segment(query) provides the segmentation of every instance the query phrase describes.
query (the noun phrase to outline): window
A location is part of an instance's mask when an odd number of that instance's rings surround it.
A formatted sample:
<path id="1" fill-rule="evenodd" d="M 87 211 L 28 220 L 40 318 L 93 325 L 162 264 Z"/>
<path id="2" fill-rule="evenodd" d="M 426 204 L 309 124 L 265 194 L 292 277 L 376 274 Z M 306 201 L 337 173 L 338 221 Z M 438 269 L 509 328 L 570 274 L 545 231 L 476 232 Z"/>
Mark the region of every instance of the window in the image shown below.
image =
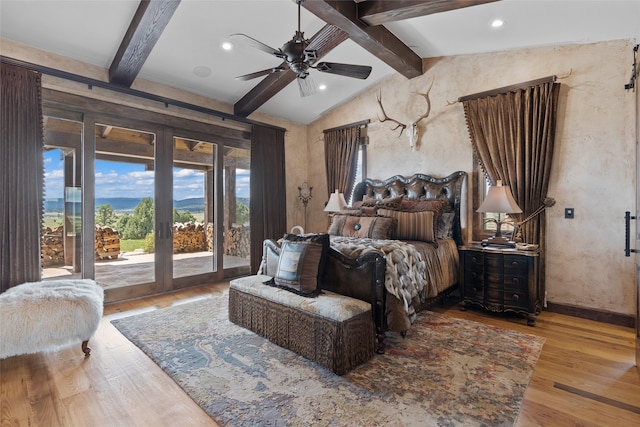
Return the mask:
<path id="1" fill-rule="evenodd" d="M 366 135 L 366 127 L 363 127 L 361 131 L 361 136 L 358 151 L 357 159 L 356 172 L 354 175 L 354 181 L 352 190 L 349 196 L 347 201 L 349 206 L 352 206 L 354 201 L 353 197 L 356 184 L 362 181 L 366 178 L 366 146 L 368 141 L 368 137 Z"/>
<path id="2" fill-rule="evenodd" d="M 488 179 L 474 156 L 474 169 L 472 181 L 473 191 L 473 198 L 472 202 L 473 208 L 472 237 L 474 241 L 480 241 L 494 235 L 496 230 L 496 223 L 492 221 L 485 221 L 490 218 L 503 221 L 510 218 L 508 214 L 488 213 L 478 213 L 477 210 L 484 200 L 490 186 Z M 510 236 L 513 232 L 514 228 L 512 224 L 506 223 L 502 223 L 501 230 L 503 235 Z"/>

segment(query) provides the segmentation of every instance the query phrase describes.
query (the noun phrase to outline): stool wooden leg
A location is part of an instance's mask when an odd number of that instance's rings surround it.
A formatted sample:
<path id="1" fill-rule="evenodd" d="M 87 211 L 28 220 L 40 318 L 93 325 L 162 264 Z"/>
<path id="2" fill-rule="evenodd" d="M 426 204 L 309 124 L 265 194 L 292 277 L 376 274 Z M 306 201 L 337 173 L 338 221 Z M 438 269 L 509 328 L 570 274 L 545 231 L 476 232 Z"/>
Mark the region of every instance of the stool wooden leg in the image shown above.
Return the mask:
<path id="1" fill-rule="evenodd" d="M 88 340 L 86 340 L 82 342 L 82 351 L 84 352 L 85 356 L 86 357 L 90 356 L 91 349 L 88 346 Z"/>

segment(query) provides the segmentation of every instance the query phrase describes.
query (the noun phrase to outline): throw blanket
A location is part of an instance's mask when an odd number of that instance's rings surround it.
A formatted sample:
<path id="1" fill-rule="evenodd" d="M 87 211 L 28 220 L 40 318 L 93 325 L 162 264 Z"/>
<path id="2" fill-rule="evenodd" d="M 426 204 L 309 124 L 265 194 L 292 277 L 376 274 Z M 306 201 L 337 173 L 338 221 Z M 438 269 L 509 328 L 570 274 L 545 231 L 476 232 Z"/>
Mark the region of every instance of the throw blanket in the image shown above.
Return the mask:
<path id="1" fill-rule="evenodd" d="M 415 316 L 415 311 L 411 304 L 412 298 L 417 297 L 424 299 L 423 291 L 425 287 L 426 268 L 427 264 L 422 254 L 411 244 L 397 240 L 384 240 L 378 239 L 331 236 L 331 245 L 347 256 L 355 258 L 368 252 L 375 251 L 383 254 L 386 258 L 385 287 L 388 292 L 396 297 L 403 303 L 406 314 L 412 321 Z"/>

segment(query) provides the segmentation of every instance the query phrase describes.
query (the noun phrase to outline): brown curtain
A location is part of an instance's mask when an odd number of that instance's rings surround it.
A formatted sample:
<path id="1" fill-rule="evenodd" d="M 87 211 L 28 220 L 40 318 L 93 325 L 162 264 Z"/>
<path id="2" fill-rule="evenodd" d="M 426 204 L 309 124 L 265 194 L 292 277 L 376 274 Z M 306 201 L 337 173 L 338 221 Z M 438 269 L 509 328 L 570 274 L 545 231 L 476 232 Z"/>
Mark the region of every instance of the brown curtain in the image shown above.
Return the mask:
<path id="1" fill-rule="evenodd" d="M 324 135 L 325 149 L 325 163 L 326 169 L 328 197 L 336 188 L 340 192 L 346 195 L 350 195 L 352 191 L 357 165 L 357 156 L 361 133 L 361 125 L 351 127 L 325 131 Z"/>
<path id="2" fill-rule="evenodd" d="M 20 283 L 41 280 L 40 238 L 43 206 L 43 138 L 41 88 L 41 75 L 23 68 L 2 63 L 0 67 L 1 79 L 1 102 L 0 177 L 0 293 Z"/>
<path id="3" fill-rule="evenodd" d="M 277 239 L 283 236 L 286 231 L 286 188 L 285 165 L 284 130 L 254 125 L 252 129 L 251 148 L 250 213 L 251 232 L 250 230 L 251 241 L 250 260 L 252 273 L 257 273 L 262 257 L 262 249 L 263 241 L 268 238 Z"/>
<path id="4" fill-rule="evenodd" d="M 554 148 L 557 102 L 561 84 L 551 81 L 491 96 L 462 101 L 474 152 L 478 161 L 493 185 L 498 180 L 511 187 L 514 198 L 524 213 L 513 216 L 517 221 L 525 218 L 542 206 L 547 195 Z M 546 219 L 544 209 L 541 214 L 522 225 L 522 238 L 524 242 L 539 244 L 541 249 L 541 280 L 544 280 L 546 236 Z"/>

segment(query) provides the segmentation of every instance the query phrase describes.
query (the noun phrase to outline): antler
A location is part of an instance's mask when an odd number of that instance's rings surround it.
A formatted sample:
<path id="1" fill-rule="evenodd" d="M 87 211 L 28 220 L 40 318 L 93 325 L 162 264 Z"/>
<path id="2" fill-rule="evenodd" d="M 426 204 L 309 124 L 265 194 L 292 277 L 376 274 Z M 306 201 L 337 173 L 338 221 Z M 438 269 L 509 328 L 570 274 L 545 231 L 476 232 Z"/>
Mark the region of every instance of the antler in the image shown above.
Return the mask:
<path id="1" fill-rule="evenodd" d="M 427 105 L 427 111 L 416 120 L 414 121 L 414 125 L 416 125 L 423 119 L 428 117 L 430 113 L 431 108 L 431 104 L 429 96 L 430 91 L 433 85 L 435 79 L 432 79 L 432 82 L 429 88 L 426 92 L 427 93 L 415 93 L 422 96 L 425 98 Z"/>
<path id="2" fill-rule="evenodd" d="M 392 130 L 400 129 L 399 136 L 401 136 L 405 129 L 406 129 L 407 125 L 387 116 L 381 101 L 381 90 L 380 90 L 377 96 L 377 100 L 381 110 L 383 114 L 383 118 L 382 119 L 378 116 L 379 121 L 382 122 L 389 121 L 393 122 L 397 124 Z"/>

